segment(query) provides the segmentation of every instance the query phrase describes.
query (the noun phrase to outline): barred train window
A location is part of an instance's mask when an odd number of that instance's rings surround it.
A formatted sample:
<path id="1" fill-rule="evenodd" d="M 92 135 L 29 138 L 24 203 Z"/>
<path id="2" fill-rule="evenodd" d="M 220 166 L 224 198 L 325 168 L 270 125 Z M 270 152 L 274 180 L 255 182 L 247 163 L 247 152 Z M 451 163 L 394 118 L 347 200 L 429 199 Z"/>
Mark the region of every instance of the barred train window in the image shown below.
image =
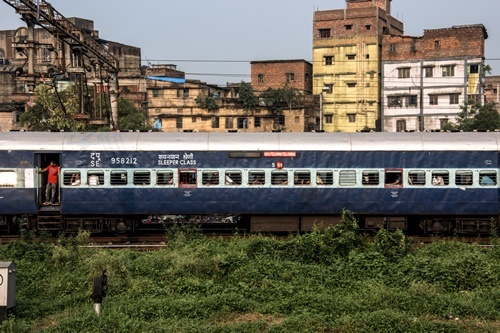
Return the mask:
<path id="1" fill-rule="evenodd" d="M 339 174 L 339 185 L 342 186 L 352 186 L 356 184 L 356 172 L 353 170 L 341 170 Z"/>
<path id="2" fill-rule="evenodd" d="M 104 185 L 104 172 L 102 171 L 89 171 L 87 174 L 87 184 L 90 186 Z"/>
<path id="3" fill-rule="evenodd" d="M 242 176 L 241 171 L 226 171 L 225 174 L 225 185 L 241 185 L 242 183 Z"/>
<path id="4" fill-rule="evenodd" d="M 287 185 L 288 183 L 288 172 L 286 171 L 272 171 L 271 176 L 271 184 L 274 185 Z"/>
<path id="5" fill-rule="evenodd" d="M 205 185 L 218 185 L 219 183 L 219 172 L 214 170 L 209 170 L 207 171 L 203 171 L 202 174 L 202 184 Z"/>
<path id="6" fill-rule="evenodd" d="M 469 186 L 467 185 L 472 185 L 473 178 L 473 174 L 472 171 L 468 170 L 458 170 L 455 175 L 455 184 L 458 185 L 464 185 Z"/>
<path id="7" fill-rule="evenodd" d="M 65 171 L 63 175 L 63 184 L 66 185 L 77 186 L 81 185 L 81 178 L 80 171 L 76 171 L 68 170 L 69 171 Z"/>
<path id="8" fill-rule="evenodd" d="M 363 185 L 378 185 L 379 183 L 379 172 L 377 171 L 363 171 L 362 176 L 362 181 Z"/>
<path id="9" fill-rule="evenodd" d="M 110 181 L 111 185 L 119 185 L 124 186 L 122 185 L 127 185 L 127 172 L 124 170 L 114 170 L 116 171 L 111 171 L 110 177 Z"/>
<path id="10" fill-rule="evenodd" d="M 424 184 L 426 183 L 425 176 L 425 171 L 409 171 L 408 175 L 409 175 L 408 181 L 409 185 L 420 186 L 426 185 Z"/>
<path id="11" fill-rule="evenodd" d="M 316 184 L 319 185 L 332 185 L 333 183 L 333 173 L 332 171 L 324 170 L 318 170 L 316 174 Z"/>
<path id="12" fill-rule="evenodd" d="M 181 170 L 179 173 L 179 181 L 181 185 L 196 185 L 197 177 L 196 172 L 193 170 Z"/>
<path id="13" fill-rule="evenodd" d="M 311 183 L 310 171 L 295 171 L 294 174 L 294 185 L 310 185 Z"/>
<path id="14" fill-rule="evenodd" d="M 494 171 L 480 171 L 479 180 L 480 178 L 480 185 L 483 186 L 495 186 L 497 183 L 497 173 Z"/>
<path id="15" fill-rule="evenodd" d="M 134 171 L 133 176 L 133 181 L 134 185 L 150 185 L 151 181 L 150 171 Z"/>
<path id="16" fill-rule="evenodd" d="M 1 170 L 0 173 L 0 187 L 15 187 L 17 183 L 17 179 L 16 172 L 12 170 Z"/>
<path id="17" fill-rule="evenodd" d="M 171 171 L 158 171 L 157 173 L 156 180 L 156 184 L 162 186 L 167 185 L 173 185 L 173 172 Z"/>
<path id="18" fill-rule="evenodd" d="M 261 170 L 253 170 L 249 171 L 248 179 L 249 185 L 264 185 L 265 183 L 265 172 Z"/>
<path id="19" fill-rule="evenodd" d="M 435 171 L 433 172 L 432 173 L 432 185 L 437 186 L 441 186 L 448 185 L 449 183 L 449 173 L 446 171 Z"/>

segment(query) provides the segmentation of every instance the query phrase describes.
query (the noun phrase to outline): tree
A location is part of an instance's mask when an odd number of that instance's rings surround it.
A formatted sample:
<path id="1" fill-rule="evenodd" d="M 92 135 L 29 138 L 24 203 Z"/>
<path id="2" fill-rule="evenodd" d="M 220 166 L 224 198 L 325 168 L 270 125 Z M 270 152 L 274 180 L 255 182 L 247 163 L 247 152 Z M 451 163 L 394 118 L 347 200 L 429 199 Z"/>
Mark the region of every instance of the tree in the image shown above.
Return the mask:
<path id="1" fill-rule="evenodd" d="M 198 107 L 208 110 L 213 112 L 218 110 L 220 106 L 218 106 L 215 98 L 211 96 L 206 96 L 198 95 L 195 99 L 195 101 Z"/>
<path id="2" fill-rule="evenodd" d="M 147 123 L 147 117 L 139 110 L 135 107 L 131 101 L 126 100 L 122 98 L 119 98 L 118 103 L 118 108 L 119 112 L 118 123 L 120 130 L 152 130 L 152 126 Z"/>
<path id="3" fill-rule="evenodd" d="M 20 120 L 21 126 L 30 131 L 46 131 L 53 130 L 76 131 L 82 131 L 86 129 L 86 125 L 83 123 L 74 119 L 74 115 L 78 112 L 78 103 L 72 90 L 71 86 L 59 92 L 55 86 L 43 84 L 36 87 L 34 94 L 34 102 L 29 103 L 28 110 L 21 115 Z"/>
<path id="4" fill-rule="evenodd" d="M 455 124 L 447 123 L 443 129 L 447 130 L 468 132 L 476 130 L 480 131 L 495 130 L 500 128 L 500 116 L 497 111 L 495 103 L 487 103 L 483 105 L 473 100 L 464 101 L 464 104 L 460 106 L 461 111 L 457 115 Z"/>
<path id="5" fill-rule="evenodd" d="M 272 113 L 276 114 L 280 114 L 285 107 L 290 110 L 294 107 L 300 105 L 301 101 L 301 96 L 297 89 L 287 86 L 283 88 L 275 89 L 269 88 L 259 96 L 263 99 L 266 106 Z"/>
<path id="6" fill-rule="evenodd" d="M 239 89 L 239 95 L 238 102 L 242 105 L 243 109 L 247 111 L 254 110 L 258 105 L 258 99 L 255 95 L 253 88 L 250 84 L 242 81 L 240 84 Z"/>

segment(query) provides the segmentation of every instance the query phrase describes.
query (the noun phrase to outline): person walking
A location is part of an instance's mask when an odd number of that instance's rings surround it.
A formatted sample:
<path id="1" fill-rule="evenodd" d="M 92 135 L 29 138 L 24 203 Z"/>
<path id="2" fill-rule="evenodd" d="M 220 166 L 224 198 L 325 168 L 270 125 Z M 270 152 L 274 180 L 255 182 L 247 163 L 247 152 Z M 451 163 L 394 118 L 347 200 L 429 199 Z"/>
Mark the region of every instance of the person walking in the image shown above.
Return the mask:
<path id="1" fill-rule="evenodd" d="M 58 179 L 60 168 L 55 162 L 51 160 L 50 165 L 43 169 L 38 171 L 38 173 L 48 172 L 48 178 L 45 195 L 45 201 L 42 205 L 53 205 L 56 197 L 56 192 L 58 183 Z"/>

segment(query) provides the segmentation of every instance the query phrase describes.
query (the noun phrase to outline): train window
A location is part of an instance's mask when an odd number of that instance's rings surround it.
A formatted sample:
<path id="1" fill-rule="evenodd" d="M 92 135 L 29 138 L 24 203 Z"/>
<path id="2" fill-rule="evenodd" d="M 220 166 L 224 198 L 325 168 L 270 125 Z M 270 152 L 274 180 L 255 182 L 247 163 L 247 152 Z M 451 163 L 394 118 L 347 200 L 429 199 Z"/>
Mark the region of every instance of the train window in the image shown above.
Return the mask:
<path id="1" fill-rule="evenodd" d="M 0 170 L 0 187 L 15 187 L 17 183 L 17 179 L 16 172 L 12 170 Z"/>
<path id="2" fill-rule="evenodd" d="M 219 185 L 219 172 L 217 171 L 212 171 L 214 170 L 210 171 L 203 171 L 202 174 L 202 184 L 205 185 Z"/>
<path id="3" fill-rule="evenodd" d="M 171 171 L 158 171 L 157 174 L 156 180 L 156 184 L 161 186 L 168 185 L 173 185 L 173 172 Z"/>
<path id="4" fill-rule="evenodd" d="M 195 170 L 180 170 L 179 173 L 179 181 L 181 185 L 196 185 L 197 178 Z"/>
<path id="5" fill-rule="evenodd" d="M 421 186 L 425 185 L 426 181 L 425 180 L 425 171 L 409 171 L 408 175 L 409 175 L 408 181 L 409 185 L 420 186 Z"/>
<path id="6" fill-rule="evenodd" d="M 316 184 L 319 185 L 332 185 L 333 183 L 333 172 L 331 171 L 321 170 L 316 172 Z"/>
<path id="7" fill-rule="evenodd" d="M 249 185 L 264 185 L 265 183 L 265 175 L 264 171 L 260 170 L 251 170 L 253 171 L 249 171 L 249 178 L 248 176 Z"/>
<path id="8" fill-rule="evenodd" d="M 134 185 L 150 185 L 151 183 L 151 176 L 149 171 L 144 171 L 134 171 L 133 176 L 133 181 Z"/>
<path id="9" fill-rule="evenodd" d="M 494 171 L 481 171 L 479 175 L 480 183 L 481 186 L 493 186 L 497 184 L 497 173 Z"/>
<path id="10" fill-rule="evenodd" d="M 339 185 L 342 186 L 352 186 L 356 184 L 356 172 L 353 170 L 341 170 L 339 174 Z"/>
<path id="11" fill-rule="evenodd" d="M 271 176 L 271 184 L 274 185 L 287 185 L 288 183 L 288 172 L 286 171 L 272 171 Z"/>
<path id="12" fill-rule="evenodd" d="M 311 183 L 311 179 L 310 172 L 308 171 L 295 171 L 294 174 L 294 185 L 310 185 Z"/>
<path id="13" fill-rule="evenodd" d="M 241 185 L 242 183 L 242 175 L 241 171 L 226 171 L 225 174 L 225 184 L 228 185 Z"/>
<path id="14" fill-rule="evenodd" d="M 78 186 L 81 184 L 80 171 L 72 171 L 68 170 L 63 173 L 63 184 L 65 185 Z"/>
<path id="15" fill-rule="evenodd" d="M 473 178 L 473 174 L 472 171 L 468 170 L 458 170 L 455 175 L 455 184 L 464 186 L 463 185 L 467 186 L 472 185 Z"/>
<path id="16" fill-rule="evenodd" d="M 90 171 L 87 173 L 88 185 L 90 186 L 104 185 L 104 172 L 102 171 Z"/>
<path id="17" fill-rule="evenodd" d="M 377 171 L 363 171 L 362 176 L 362 184 L 365 185 L 378 185 L 380 181 L 379 178 L 379 172 Z"/>
<path id="18" fill-rule="evenodd" d="M 397 170 L 391 169 L 393 170 L 385 170 L 385 185 L 397 185 L 399 186 L 403 184 L 402 179 L 402 172 L 401 170 Z"/>
<path id="19" fill-rule="evenodd" d="M 110 178 L 110 184 L 113 185 L 126 185 L 127 183 L 127 172 L 124 170 L 113 170 L 115 171 L 111 171 Z"/>
<path id="20" fill-rule="evenodd" d="M 449 173 L 446 171 L 435 171 L 433 172 L 432 173 L 432 185 L 437 186 L 441 186 L 448 185 L 449 183 Z"/>

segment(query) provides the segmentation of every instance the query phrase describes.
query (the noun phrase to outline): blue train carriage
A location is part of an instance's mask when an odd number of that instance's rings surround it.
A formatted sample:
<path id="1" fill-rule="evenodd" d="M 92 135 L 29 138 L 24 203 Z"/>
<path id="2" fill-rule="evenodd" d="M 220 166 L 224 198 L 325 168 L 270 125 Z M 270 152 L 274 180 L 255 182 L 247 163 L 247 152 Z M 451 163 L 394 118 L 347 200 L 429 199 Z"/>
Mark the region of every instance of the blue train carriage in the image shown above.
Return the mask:
<path id="1" fill-rule="evenodd" d="M 316 224 L 325 226 L 338 223 L 342 209 L 348 209 L 358 214 L 362 227 L 375 230 L 382 227 L 407 229 L 425 233 L 489 233 L 491 219 L 498 220 L 498 133 L 273 133 L 210 133 L 0 133 L 0 216 L 4 225 L 14 224 L 14 216 L 27 225 L 42 230 L 79 230 L 129 232 L 170 221 L 203 220 L 233 221 L 237 215 L 254 231 L 308 231 Z M 45 167 L 52 159 L 62 166 L 60 177 L 60 204 L 47 207 L 43 205 L 46 176 L 36 174 L 36 169 Z"/>

